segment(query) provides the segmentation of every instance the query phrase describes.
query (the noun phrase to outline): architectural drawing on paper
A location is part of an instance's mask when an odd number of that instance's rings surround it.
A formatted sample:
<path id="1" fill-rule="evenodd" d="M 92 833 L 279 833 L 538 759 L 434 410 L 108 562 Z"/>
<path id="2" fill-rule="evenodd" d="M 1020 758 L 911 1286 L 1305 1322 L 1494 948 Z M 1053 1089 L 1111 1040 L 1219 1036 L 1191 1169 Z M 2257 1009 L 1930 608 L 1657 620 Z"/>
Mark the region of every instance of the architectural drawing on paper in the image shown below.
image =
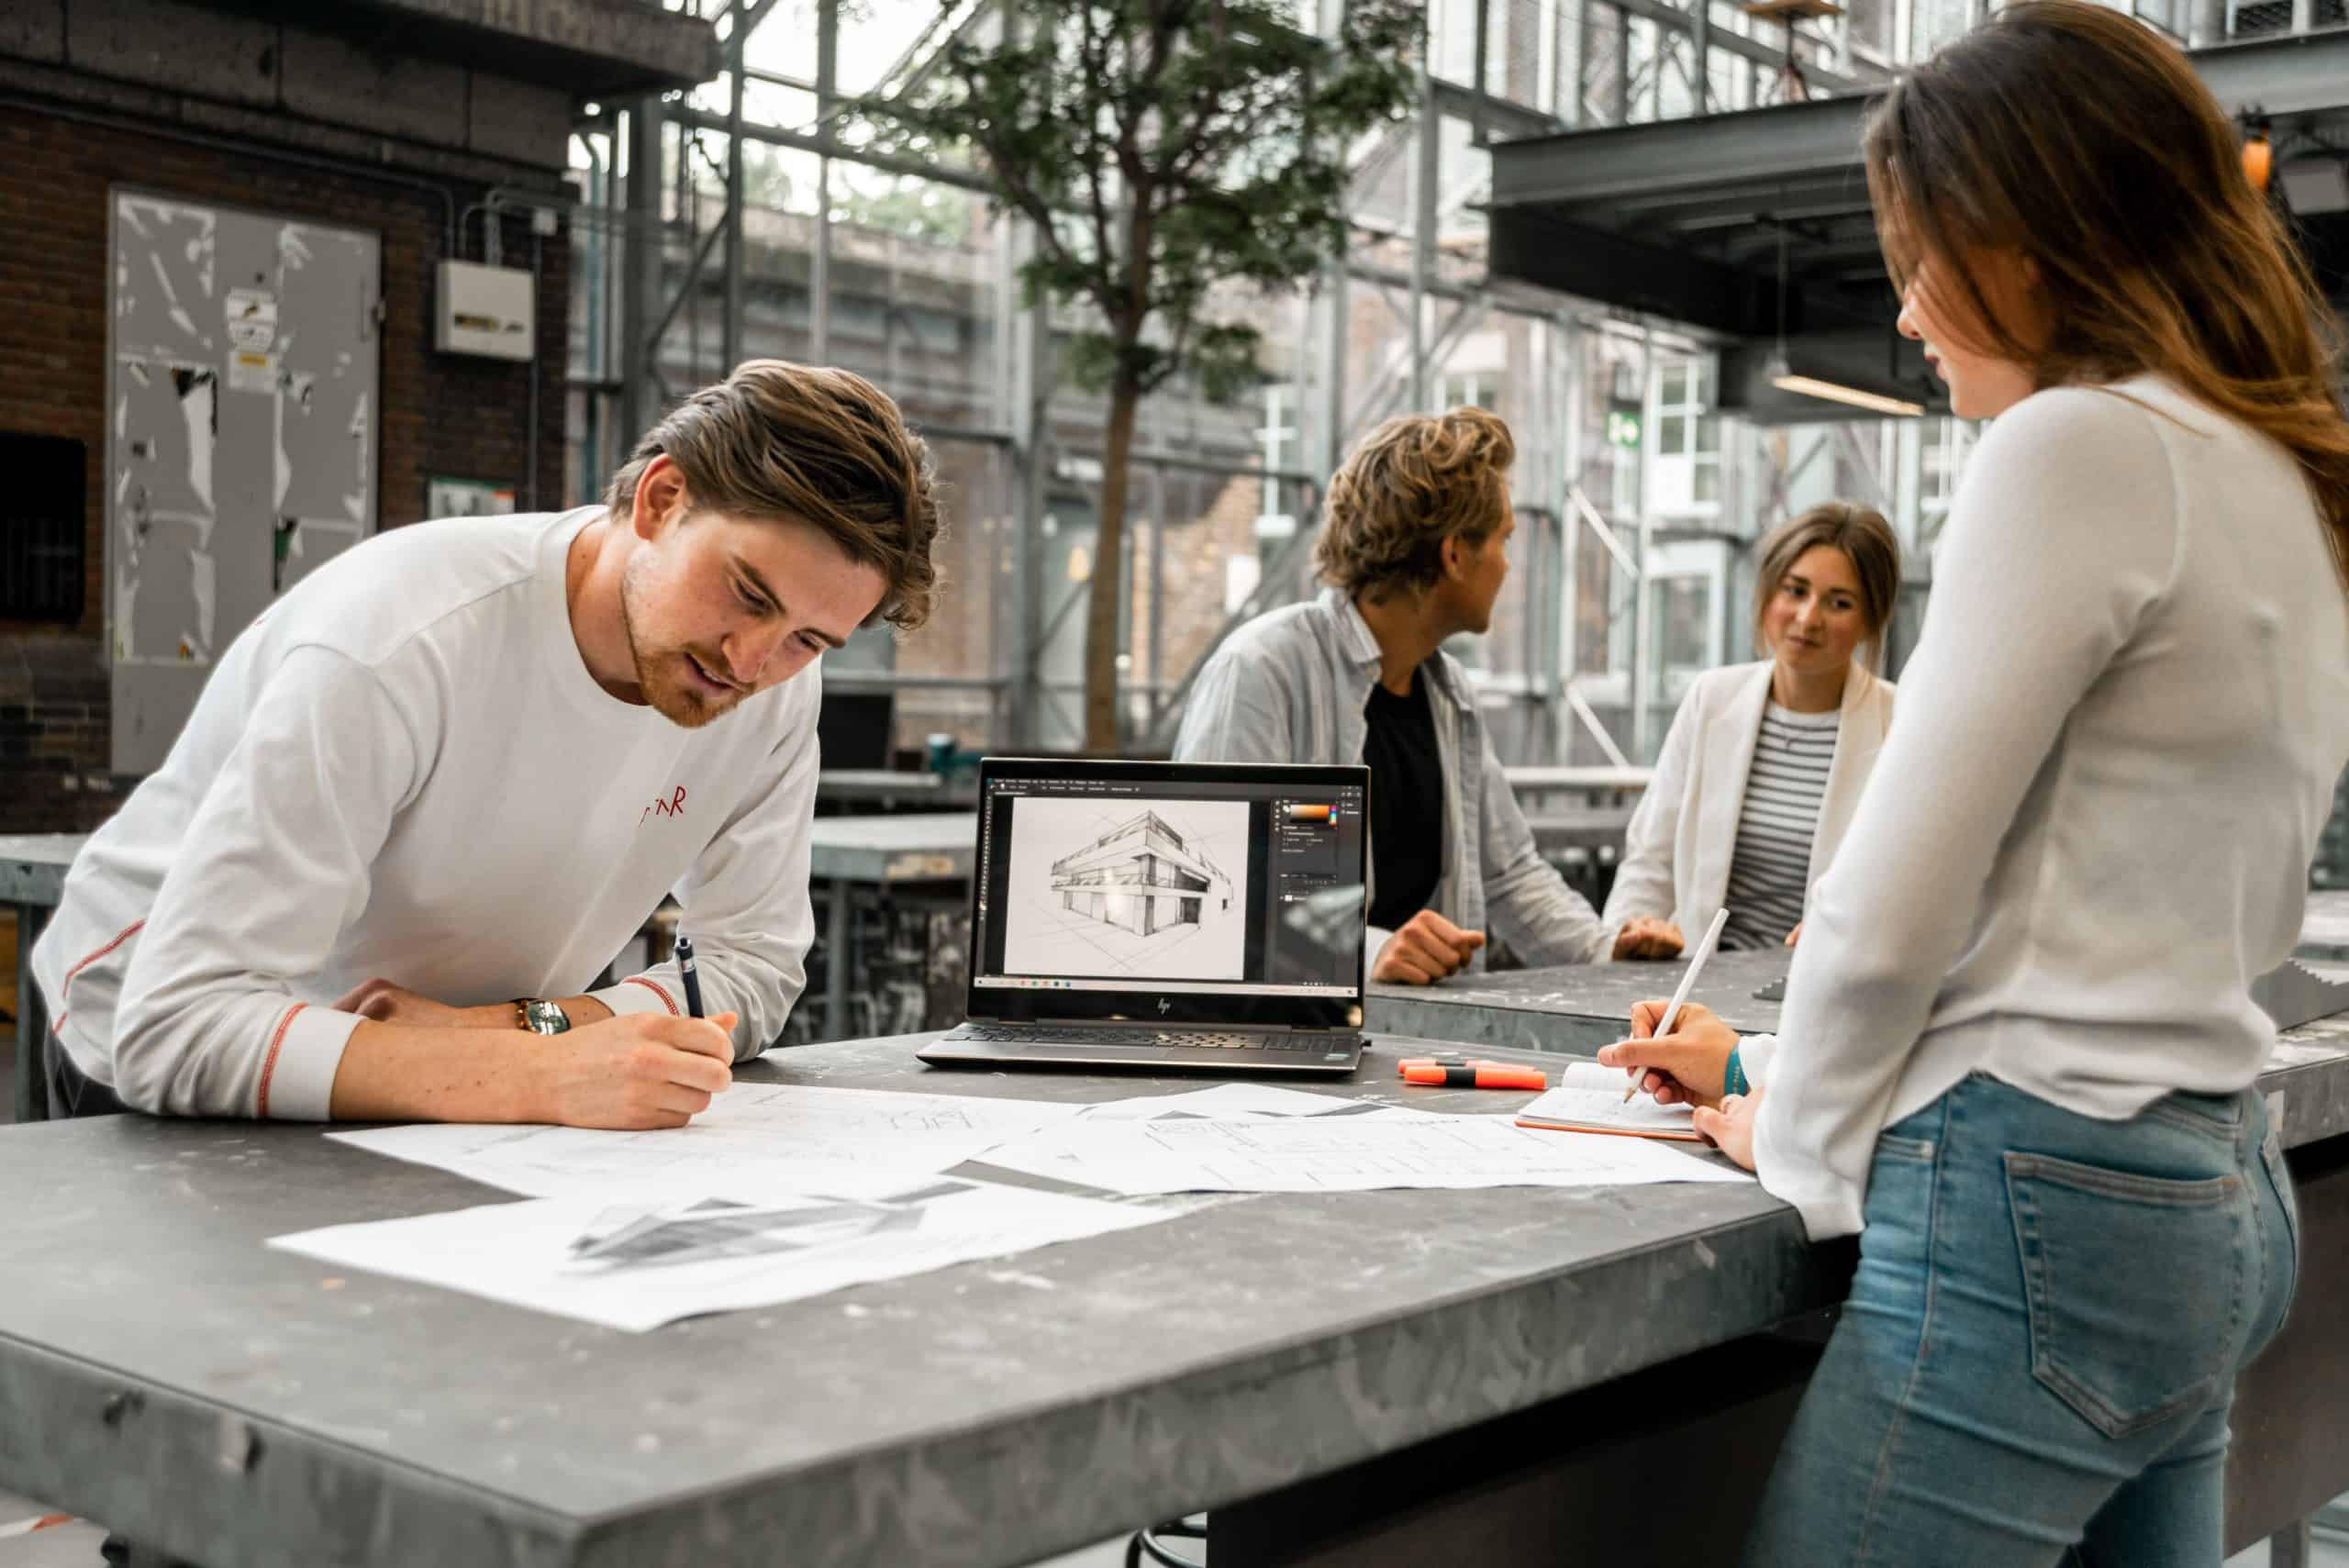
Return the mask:
<path id="1" fill-rule="evenodd" d="M 1208 898 L 1228 906 L 1231 884 L 1224 872 L 1155 813 L 1146 810 L 1052 865 L 1052 890 L 1060 895 L 1062 907 L 1146 938 L 1176 926 L 1198 926 Z"/>
<path id="2" fill-rule="evenodd" d="M 683 1209 L 636 1214 L 622 1209 L 608 1218 L 618 1222 L 607 1232 L 600 1224 L 573 1242 L 574 1259 L 611 1269 L 655 1267 L 690 1262 L 770 1256 L 918 1229 L 926 1206 L 941 1198 L 972 1191 L 971 1184 L 947 1180 L 878 1200 L 818 1199 L 778 1207 L 753 1206 L 727 1199 L 704 1199 Z"/>

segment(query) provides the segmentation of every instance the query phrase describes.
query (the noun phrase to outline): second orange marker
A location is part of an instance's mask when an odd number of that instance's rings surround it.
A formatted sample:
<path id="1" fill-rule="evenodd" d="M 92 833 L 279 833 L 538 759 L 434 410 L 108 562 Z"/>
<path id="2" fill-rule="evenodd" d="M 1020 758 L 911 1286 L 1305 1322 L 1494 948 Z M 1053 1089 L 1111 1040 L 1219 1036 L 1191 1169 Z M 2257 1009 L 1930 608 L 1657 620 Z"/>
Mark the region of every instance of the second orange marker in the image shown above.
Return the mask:
<path id="1" fill-rule="evenodd" d="M 1486 1063 L 1455 1066 L 1430 1065 L 1408 1065 L 1401 1073 L 1407 1083 L 1419 1085 L 1491 1089 L 1543 1090 L 1547 1087 L 1546 1074 L 1539 1071 Z"/>

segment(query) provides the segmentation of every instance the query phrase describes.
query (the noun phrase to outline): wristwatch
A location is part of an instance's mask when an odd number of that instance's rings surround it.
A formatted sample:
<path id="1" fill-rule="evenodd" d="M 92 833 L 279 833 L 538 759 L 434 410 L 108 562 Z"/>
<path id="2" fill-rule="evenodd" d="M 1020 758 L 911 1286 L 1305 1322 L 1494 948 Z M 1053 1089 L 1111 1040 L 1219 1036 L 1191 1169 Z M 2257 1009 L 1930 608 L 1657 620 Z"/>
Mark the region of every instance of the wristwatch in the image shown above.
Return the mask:
<path id="1" fill-rule="evenodd" d="M 556 1003 L 538 998 L 516 998 L 513 1004 L 517 1010 L 518 1028 L 543 1035 L 553 1035 L 565 1032 L 573 1026 L 565 1011 Z"/>

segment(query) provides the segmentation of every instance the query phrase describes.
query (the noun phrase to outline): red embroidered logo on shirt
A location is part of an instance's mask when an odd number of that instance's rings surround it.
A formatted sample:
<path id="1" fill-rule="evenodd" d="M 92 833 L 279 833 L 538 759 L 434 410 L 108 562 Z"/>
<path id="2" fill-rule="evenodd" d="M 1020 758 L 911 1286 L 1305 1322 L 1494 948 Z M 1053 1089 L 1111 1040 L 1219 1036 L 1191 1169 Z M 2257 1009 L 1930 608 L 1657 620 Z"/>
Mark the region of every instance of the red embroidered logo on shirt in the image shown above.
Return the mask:
<path id="1" fill-rule="evenodd" d="M 655 813 L 667 817 L 682 816 L 684 804 L 687 794 L 685 786 L 678 785 L 670 798 L 657 798 L 645 808 L 640 818 L 640 825 Z"/>

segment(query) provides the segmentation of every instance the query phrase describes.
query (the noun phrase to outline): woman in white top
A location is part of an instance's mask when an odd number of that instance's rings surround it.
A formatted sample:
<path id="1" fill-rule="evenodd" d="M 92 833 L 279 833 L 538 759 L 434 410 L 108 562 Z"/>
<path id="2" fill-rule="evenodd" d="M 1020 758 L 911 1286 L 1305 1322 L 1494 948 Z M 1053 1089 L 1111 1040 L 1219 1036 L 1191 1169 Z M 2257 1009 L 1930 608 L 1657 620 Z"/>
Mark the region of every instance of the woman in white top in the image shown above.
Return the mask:
<path id="1" fill-rule="evenodd" d="M 2178 50 L 2126 15 L 2073 0 L 2024 0 L 1895 83 L 1869 122 L 1865 153 L 1880 233 L 1903 293 L 1902 330 L 1923 342 L 1960 416 L 1996 420 L 1968 463 L 1939 549 L 1924 635 L 1903 673 L 1903 708 L 1831 870 L 1814 889 L 1774 1050 L 1698 1014 L 1671 1039 L 1609 1050 L 1653 1088 L 1704 1100 L 1698 1125 L 1798 1209 L 1813 1238 L 1862 1233 L 1851 1296 L 1768 1485 L 1747 1558 L 1756 1563 L 2218 1565 L 2228 1408 L 2238 1372 L 2280 1328 L 2299 1267 L 2290 1179 L 2254 1082 L 2276 1040 L 2247 984 L 2293 951 L 2310 860 L 2349 747 L 2349 430 L 2335 396 L 2329 314 L 2277 218 L 2244 175 L 2237 131 Z"/>
<path id="2" fill-rule="evenodd" d="M 1705 930 L 1725 901 L 1731 913 L 1720 943 L 1726 950 L 1791 943 L 1810 886 L 1832 861 L 1892 719 L 1894 688 L 1857 660 L 1879 665 L 1901 575 L 1897 537 L 1878 512 L 1838 501 L 1814 507 L 1778 528 L 1761 546 L 1756 580 L 1755 636 L 1770 658 L 1708 672 L 1690 685 L 1664 740 L 1653 778 L 1630 826 L 1624 855 L 1604 912 L 1604 924 L 1625 940 Z"/>

